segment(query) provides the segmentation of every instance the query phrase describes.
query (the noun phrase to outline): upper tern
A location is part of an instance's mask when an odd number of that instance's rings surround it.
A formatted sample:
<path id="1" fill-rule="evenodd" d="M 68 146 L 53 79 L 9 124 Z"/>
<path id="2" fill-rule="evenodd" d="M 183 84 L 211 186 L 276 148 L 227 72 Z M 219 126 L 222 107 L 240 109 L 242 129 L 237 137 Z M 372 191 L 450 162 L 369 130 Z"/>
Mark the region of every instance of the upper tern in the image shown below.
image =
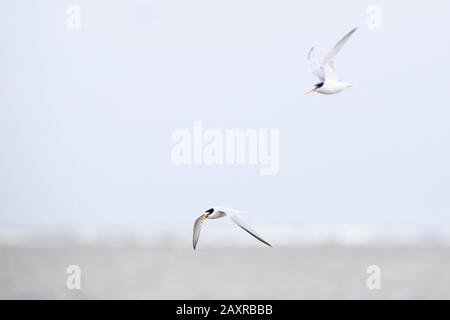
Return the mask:
<path id="1" fill-rule="evenodd" d="M 209 209 L 203 214 L 198 218 L 195 221 L 193 229 L 193 247 L 195 251 L 195 247 L 196 248 L 200 233 L 202 224 L 205 220 L 216 219 L 221 218 L 227 216 L 235 223 L 240 227 L 257 239 L 269 246 L 272 247 L 268 242 L 263 239 L 253 230 L 239 217 L 239 213 L 243 212 L 229 208 L 219 207 L 214 207 Z"/>
<path id="2" fill-rule="evenodd" d="M 354 28 L 339 41 L 335 46 L 328 54 L 323 61 L 322 65 L 320 65 L 314 55 L 314 47 L 310 49 L 308 56 L 308 60 L 309 66 L 314 75 L 315 75 L 320 79 L 320 83 L 317 84 L 310 90 L 306 93 L 310 93 L 317 92 L 323 94 L 333 94 L 338 93 L 352 86 L 351 84 L 341 81 L 339 79 L 335 69 L 335 58 L 337 54 L 357 29 L 358 28 Z"/>

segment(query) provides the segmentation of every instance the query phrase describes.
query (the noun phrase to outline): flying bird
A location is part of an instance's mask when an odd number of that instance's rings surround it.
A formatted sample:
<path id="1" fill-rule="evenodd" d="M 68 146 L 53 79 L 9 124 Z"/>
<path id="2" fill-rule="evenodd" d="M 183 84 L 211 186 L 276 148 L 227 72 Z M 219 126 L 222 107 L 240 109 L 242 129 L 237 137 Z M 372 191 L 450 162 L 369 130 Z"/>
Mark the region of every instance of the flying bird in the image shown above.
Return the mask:
<path id="1" fill-rule="evenodd" d="M 221 218 L 227 216 L 236 224 L 251 235 L 265 244 L 271 247 L 273 246 L 263 239 L 242 220 L 239 214 L 244 212 L 233 209 L 221 207 L 214 207 L 204 211 L 206 212 L 196 219 L 194 224 L 193 231 L 193 247 L 195 251 L 197 244 L 199 238 L 202 225 L 205 220 L 216 219 Z"/>
<path id="2" fill-rule="evenodd" d="M 313 74 L 319 78 L 320 82 L 318 83 L 310 90 L 306 93 L 310 93 L 317 92 L 323 94 L 335 94 L 340 92 L 347 88 L 351 87 L 352 85 L 346 82 L 340 81 L 335 69 L 335 58 L 338 53 L 353 34 L 358 28 L 354 28 L 340 40 L 328 54 L 325 58 L 322 64 L 320 65 L 315 57 L 314 52 L 315 51 L 314 47 L 310 49 L 308 56 L 308 60 L 309 66 Z"/>

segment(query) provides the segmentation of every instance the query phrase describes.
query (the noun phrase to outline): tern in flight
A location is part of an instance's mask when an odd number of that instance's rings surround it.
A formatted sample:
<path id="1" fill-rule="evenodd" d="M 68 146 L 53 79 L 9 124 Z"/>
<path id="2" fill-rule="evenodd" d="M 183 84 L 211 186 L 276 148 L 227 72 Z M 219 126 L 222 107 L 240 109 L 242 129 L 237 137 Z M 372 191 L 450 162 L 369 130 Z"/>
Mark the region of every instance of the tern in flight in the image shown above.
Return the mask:
<path id="1" fill-rule="evenodd" d="M 320 65 L 315 57 L 314 52 L 314 46 L 310 51 L 308 55 L 308 60 L 309 66 L 313 74 L 319 78 L 320 82 L 318 83 L 310 90 L 306 93 L 310 93 L 317 92 L 323 94 L 333 94 L 338 93 L 352 86 L 351 84 L 341 81 L 339 79 L 335 69 L 335 58 L 337 54 L 357 29 L 358 28 L 354 28 L 339 41 L 335 46 L 328 54 L 325 58 L 322 64 Z"/>
<path id="2" fill-rule="evenodd" d="M 214 207 L 209 209 L 203 214 L 198 218 L 195 221 L 193 229 L 193 246 L 195 251 L 195 247 L 196 248 L 200 233 L 202 224 L 205 220 L 216 219 L 221 218 L 227 216 L 236 224 L 251 235 L 265 244 L 271 247 L 273 246 L 263 239 L 242 220 L 239 215 L 242 211 L 235 210 L 230 208 L 218 207 Z"/>

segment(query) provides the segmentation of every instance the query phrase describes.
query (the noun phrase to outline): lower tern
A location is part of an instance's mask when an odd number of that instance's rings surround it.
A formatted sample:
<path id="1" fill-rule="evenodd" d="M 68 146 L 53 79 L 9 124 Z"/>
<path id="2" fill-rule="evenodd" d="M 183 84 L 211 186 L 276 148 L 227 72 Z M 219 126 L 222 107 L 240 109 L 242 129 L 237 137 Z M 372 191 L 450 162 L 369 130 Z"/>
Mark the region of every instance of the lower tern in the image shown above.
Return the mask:
<path id="1" fill-rule="evenodd" d="M 335 94 L 340 92 L 347 88 L 351 87 L 353 85 L 339 80 L 338 76 L 335 69 L 335 58 L 337 54 L 357 29 L 358 28 L 354 28 L 342 38 L 328 54 L 325 58 L 322 64 L 320 65 L 315 57 L 314 52 L 314 47 L 309 51 L 308 58 L 308 62 L 312 73 L 318 77 L 320 81 L 310 90 L 306 93 L 310 93 L 317 92 L 323 94 Z"/>
<path id="2" fill-rule="evenodd" d="M 239 215 L 242 211 L 235 210 L 235 209 L 220 207 L 214 207 L 205 211 L 205 214 L 203 214 L 198 218 L 195 221 L 193 229 L 193 247 L 195 251 L 200 234 L 202 224 L 205 220 L 216 219 L 221 218 L 227 216 L 236 224 L 251 235 L 265 244 L 271 247 L 273 246 L 263 239 L 242 220 Z"/>

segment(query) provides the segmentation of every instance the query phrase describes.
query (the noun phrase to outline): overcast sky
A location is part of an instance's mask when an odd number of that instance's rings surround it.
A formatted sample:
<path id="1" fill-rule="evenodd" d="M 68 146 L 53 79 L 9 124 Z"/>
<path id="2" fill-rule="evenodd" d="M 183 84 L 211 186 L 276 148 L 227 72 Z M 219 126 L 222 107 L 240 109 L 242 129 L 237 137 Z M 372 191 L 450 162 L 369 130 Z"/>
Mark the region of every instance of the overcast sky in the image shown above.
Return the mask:
<path id="1" fill-rule="evenodd" d="M 16 1 L 0 0 L 0 226 L 142 228 L 159 234 L 172 230 L 190 230 L 193 220 L 211 206 L 224 205 L 251 212 L 251 223 L 263 227 L 298 228 L 310 225 L 367 225 L 379 228 L 406 227 L 441 228 L 450 224 L 450 85 L 448 75 L 450 71 L 450 4 L 446 1 L 413 2 L 409 1 L 263 1 L 259 0 L 197 1 L 75 1 Z M 191 129 L 197 119 L 206 127 L 221 130 L 237 128 L 278 129 L 280 134 L 279 174 L 271 176 L 260 175 L 258 165 L 176 165 L 171 162 L 172 132 L 181 128 Z M 304 94 L 317 80 L 306 67 L 306 55 L 313 45 L 321 57 L 346 33 L 355 26 L 360 27 L 338 56 L 337 67 L 342 80 L 359 85 L 334 96 Z M 81 7 L 81 30 L 68 30 L 66 9 L 72 3 Z M 381 30 L 371 30 L 366 25 L 368 6 L 374 4 L 381 9 Z"/>

